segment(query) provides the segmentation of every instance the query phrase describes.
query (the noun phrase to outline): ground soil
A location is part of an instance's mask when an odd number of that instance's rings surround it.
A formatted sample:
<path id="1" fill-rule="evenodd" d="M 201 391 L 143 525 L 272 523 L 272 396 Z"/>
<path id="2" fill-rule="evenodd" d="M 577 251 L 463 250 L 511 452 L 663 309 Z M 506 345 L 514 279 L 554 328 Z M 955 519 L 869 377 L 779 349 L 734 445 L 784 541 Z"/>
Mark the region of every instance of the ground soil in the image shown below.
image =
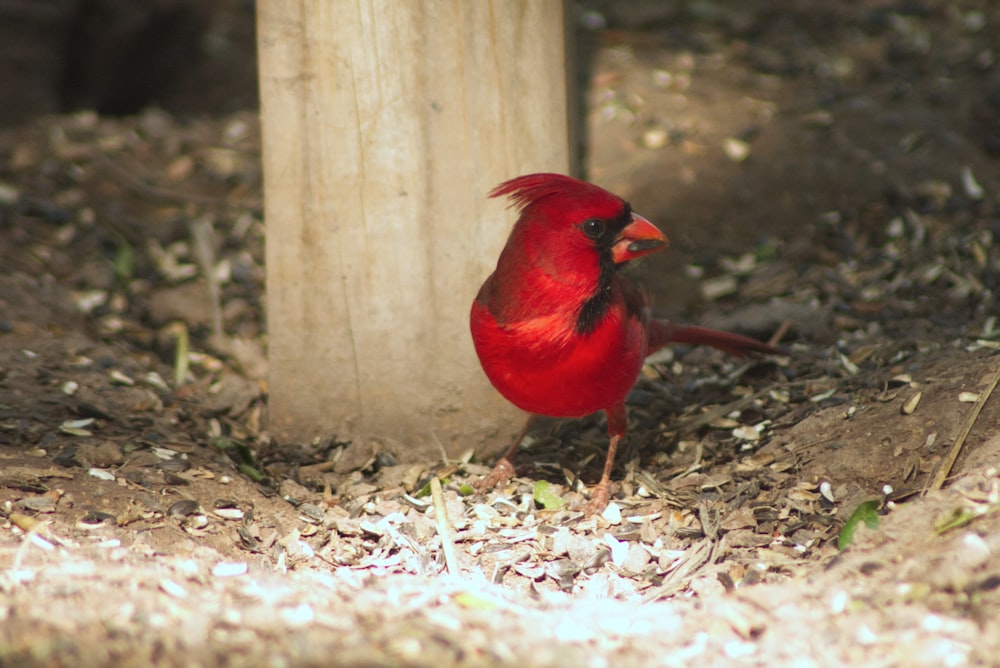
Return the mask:
<path id="1" fill-rule="evenodd" d="M 311 444 L 282 443 L 268 436 L 259 134 L 253 103 L 205 116 L 204 81 L 232 86 L 231 99 L 254 100 L 251 56 L 220 64 L 227 36 L 252 34 L 252 16 L 241 3 L 224 3 L 226 22 L 205 15 L 190 25 L 209 55 L 175 60 L 187 79 L 161 64 L 169 93 L 114 91 L 145 110 L 119 117 L 87 111 L 45 116 L 58 98 L 115 111 L 105 98 L 35 88 L 21 98 L 49 100 L 0 128 L 0 665 L 798 665 L 996 665 L 1000 656 L 1000 421 L 997 295 L 1000 272 L 1000 9 L 985 0 L 894 2 L 593 2 L 576 4 L 588 177 L 620 194 L 666 231 L 673 244 L 635 274 L 653 290 L 659 314 L 766 337 L 779 333 L 789 356 L 746 360 L 682 346 L 651 359 L 630 398 L 631 434 L 619 461 L 613 505 L 599 518 L 581 513 L 603 458 L 606 436 L 599 417 L 544 425 L 520 453 L 518 477 L 494 493 L 470 493 L 489 461 L 402 463 L 331 436 Z M 26 54 L 7 41 L 0 60 Z M 108 59 L 87 50 L 92 68 Z"/>

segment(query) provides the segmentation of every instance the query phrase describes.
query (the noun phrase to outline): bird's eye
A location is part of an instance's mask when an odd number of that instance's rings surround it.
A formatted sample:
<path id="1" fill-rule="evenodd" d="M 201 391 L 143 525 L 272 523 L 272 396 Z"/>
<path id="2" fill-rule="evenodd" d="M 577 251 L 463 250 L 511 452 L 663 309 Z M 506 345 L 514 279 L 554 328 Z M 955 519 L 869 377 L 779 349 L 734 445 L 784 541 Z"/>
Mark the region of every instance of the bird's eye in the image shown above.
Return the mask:
<path id="1" fill-rule="evenodd" d="M 598 239 L 605 233 L 605 223 L 599 219 L 593 218 L 587 220 L 582 223 L 581 228 L 585 235 L 592 239 Z"/>

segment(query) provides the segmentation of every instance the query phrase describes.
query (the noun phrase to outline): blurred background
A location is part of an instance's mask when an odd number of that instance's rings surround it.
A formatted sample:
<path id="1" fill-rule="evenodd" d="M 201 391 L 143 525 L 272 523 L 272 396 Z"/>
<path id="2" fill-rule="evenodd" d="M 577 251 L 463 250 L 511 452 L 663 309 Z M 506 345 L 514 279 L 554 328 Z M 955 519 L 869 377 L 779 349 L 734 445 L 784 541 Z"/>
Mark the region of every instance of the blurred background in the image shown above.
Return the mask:
<path id="1" fill-rule="evenodd" d="M 948 253 L 969 253 L 971 238 L 987 250 L 1000 224 L 994 200 L 1000 186 L 1000 74 L 995 62 L 1000 49 L 1000 7 L 985 0 L 846 0 L 818 3 L 808 0 L 580 0 L 572 4 L 584 175 L 626 198 L 671 237 L 672 248 L 649 259 L 641 271 L 661 313 L 766 334 L 780 321 L 794 318 L 805 337 L 831 341 L 835 332 L 877 316 L 884 325 L 892 310 L 881 291 L 864 293 L 863 281 L 892 276 L 849 274 L 860 265 L 905 250 L 909 261 L 924 261 L 947 296 L 914 313 L 957 329 L 992 305 L 998 274 L 990 262 L 980 262 L 973 282 L 961 267 L 934 269 Z M 55 195 L 89 201 L 100 221 L 111 220 L 116 234 L 141 249 L 150 234 L 166 243 L 178 232 L 181 217 L 137 211 L 126 196 L 111 204 L 106 196 L 123 184 L 98 184 L 89 170 L 62 184 L 54 175 L 39 179 L 37 156 L 24 143 L 33 131 L 97 141 L 97 120 L 123 119 L 116 133 L 146 114 L 141 138 L 155 138 L 163 144 L 143 150 L 131 175 L 144 180 L 146 193 L 156 183 L 215 198 L 238 182 L 250 190 L 258 188 L 254 3 L 250 0 L 0 0 L 0 148 L 6 156 L 0 178 L 72 219 Z M 239 137 L 239 151 L 190 150 L 193 136 Z M 842 286 L 823 288 L 832 278 L 806 266 L 834 268 Z M 106 252 L 122 246 L 117 236 L 103 243 Z M 140 272 L 150 261 L 142 251 L 135 258 Z M 83 110 L 97 117 L 57 116 Z M 53 152 L 52 136 L 37 152 Z M 22 206 L 7 216 L 33 215 Z M 741 307 L 757 301 L 752 314 Z M 91 203 L 96 188 L 104 197 Z"/>

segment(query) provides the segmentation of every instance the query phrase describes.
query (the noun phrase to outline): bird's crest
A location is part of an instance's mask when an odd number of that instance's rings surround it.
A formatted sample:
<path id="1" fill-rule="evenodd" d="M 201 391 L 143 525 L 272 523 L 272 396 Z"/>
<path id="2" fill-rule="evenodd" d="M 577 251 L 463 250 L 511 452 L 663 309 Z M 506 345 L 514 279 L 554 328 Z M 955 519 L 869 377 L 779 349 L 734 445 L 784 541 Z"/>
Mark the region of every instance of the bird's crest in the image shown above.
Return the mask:
<path id="1" fill-rule="evenodd" d="M 510 196 L 511 206 L 521 210 L 531 205 L 555 198 L 560 198 L 560 204 L 570 208 L 590 211 L 602 215 L 613 215 L 623 210 L 626 205 L 620 198 L 598 186 L 564 175 L 553 173 L 535 173 L 518 177 L 501 183 L 488 194 L 491 198 Z"/>

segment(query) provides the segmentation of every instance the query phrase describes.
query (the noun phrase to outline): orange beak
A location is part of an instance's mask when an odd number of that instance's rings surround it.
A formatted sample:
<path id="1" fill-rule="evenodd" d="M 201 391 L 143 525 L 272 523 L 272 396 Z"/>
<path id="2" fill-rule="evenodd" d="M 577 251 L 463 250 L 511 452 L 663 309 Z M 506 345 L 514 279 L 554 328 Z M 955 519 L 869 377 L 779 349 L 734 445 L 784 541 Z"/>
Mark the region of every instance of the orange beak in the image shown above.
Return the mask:
<path id="1" fill-rule="evenodd" d="M 611 255 L 614 263 L 621 264 L 664 248 L 668 245 L 668 241 L 664 234 L 654 225 L 639 214 L 631 213 L 632 222 L 622 229 L 611 249 Z"/>

